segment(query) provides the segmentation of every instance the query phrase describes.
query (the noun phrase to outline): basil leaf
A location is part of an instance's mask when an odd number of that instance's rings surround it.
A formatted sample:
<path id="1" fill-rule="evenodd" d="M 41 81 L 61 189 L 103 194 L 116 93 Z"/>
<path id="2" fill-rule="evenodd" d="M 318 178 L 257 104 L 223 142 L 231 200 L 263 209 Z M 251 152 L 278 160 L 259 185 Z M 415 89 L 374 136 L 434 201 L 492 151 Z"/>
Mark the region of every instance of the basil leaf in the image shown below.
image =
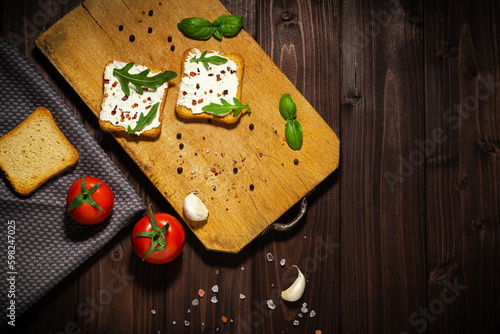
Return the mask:
<path id="1" fill-rule="evenodd" d="M 296 116 L 296 105 L 292 98 L 290 94 L 283 94 L 279 102 L 279 109 L 280 113 L 285 120 L 290 120 L 295 118 Z"/>
<path id="2" fill-rule="evenodd" d="M 133 134 L 138 131 L 142 129 L 149 123 L 153 120 L 156 115 L 158 109 L 161 102 L 157 102 L 151 109 L 146 116 L 146 117 L 141 113 L 138 121 L 135 128 L 133 130 L 129 125 L 127 129 L 128 134 Z"/>
<path id="3" fill-rule="evenodd" d="M 135 62 L 131 62 L 126 65 L 121 69 L 114 68 L 113 74 L 117 77 L 119 81 L 123 91 L 126 96 L 130 95 L 129 83 L 133 84 L 139 94 L 143 94 L 143 87 L 147 87 L 151 89 L 156 90 L 158 86 L 162 85 L 166 82 L 176 77 L 177 75 L 174 71 L 165 71 L 157 74 L 153 76 L 148 76 L 151 70 L 147 69 L 137 74 L 130 74 L 129 71 L 133 66 Z"/>
<path id="4" fill-rule="evenodd" d="M 236 35 L 241 30 L 242 26 L 242 16 L 225 14 L 220 16 L 215 20 L 218 20 L 218 25 L 216 25 L 220 33 L 226 37 L 232 37 Z"/>
<path id="5" fill-rule="evenodd" d="M 210 112 L 216 115 L 226 114 L 234 110 L 233 117 L 237 117 L 242 110 L 247 109 L 250 114 L 251 110 L 249 106 L 241 104 L 235 96 L 233 100 L 234 105 L 232 105 L 226 100 L 221 98 L 221 104 L 211 103 L 203 107 L 202 110 L 206 112 Z"/>
<path id="6" fill-rule="evenodd" d="M 190 18 L 186 18 L 177 23 L 177 27 L 182 33 L 191 38 L 201 40 L 205 40 L 210 38 L 213 32 L 213 26 L 211 22 L 202 18 L 192 17 Z"/>
<path id="7" fill-rule="evenodd" d="M 295 119 L 294 119 L 287 122 L 285 130 L 285 135 L 287 142 L 291 148 L 295 150 L 299 150 L 301 147 L 303 138 L 303 134 L 302 127 L 299 121 Z"/>
<path id="8" fill-rule="evenodd" d="M 190 61 L 190 62 L 194 62 L 199 63 L 197 62 L 202 62 L 207 70 L 209 67 L 209 63 L 211 63 L 217 65 L 225 64 L 228 60 L 228 59 L 223 57 L 217 56 L 205 57 L 208 51 L 204 51 L 199 58 L 193 57 Z"/>

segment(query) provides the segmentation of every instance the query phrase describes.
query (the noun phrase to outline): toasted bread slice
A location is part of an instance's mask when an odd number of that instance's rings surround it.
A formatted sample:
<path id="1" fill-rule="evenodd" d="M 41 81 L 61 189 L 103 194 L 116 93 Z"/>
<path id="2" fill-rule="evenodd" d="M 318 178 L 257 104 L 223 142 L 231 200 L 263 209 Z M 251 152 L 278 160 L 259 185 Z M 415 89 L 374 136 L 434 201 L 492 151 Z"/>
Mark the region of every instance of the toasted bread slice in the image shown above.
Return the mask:
<path id="1" fill-rule="evenodd" d="M 138 131 L 134 134 L 137 135 L 154 138 L 160 135 L 162 126 L 161 125 L 164 104 L 168 88 L 168 81 L 154 90 L 144 88 L 143 94 L 139 94 L 134 87 L 130 84 L 130 95 L 127 97 L 123 91 L 120 82 L 113 74 L 113 68 L 122 68 L 127 64 L 119 61 L 110 61 L 106 66 L 104 73 L 104 89 L 101 110 L 99 116 L 99 123 L 101 128 L 106 131 L 116 133 L 127 133 L 127 127 L 135 128 L 141 114 L 145 117 L 153 106 L 159 102 L 160 104 L 154 120 Z M 149 77 L 166 70 L 159 68 L 147 67 L 135 64 L 129 72 L 133 74 L 138 73 L 149 68 L 151 71 Z"/>
<path id="2" fill-rule="evenodd" d="M 228 124 L 237 122 L 242 113 L 240 113 L 234 118 L 232 111 L 225 115 L 216 115 L 200 110 L 205 106 L 211 103 L 221 104 L 221 97 L 232 104 L 234 96 L 241 102 L 242 83 L 244 68 L 244 60 L 242 56 L 238 54 L 225 54 L 213 51 L 207 51 L 205 57 L 220 56 L 228 59 L 227 63 L 219 65 L 209 63 L 208 69 L 200 62 L 190 62 L 193 57 L 199 58 L 204 51 L 193 48 L 185 51 L 182 58 L 182 77 L 179 90 L 179 95 L 176 107 L 176 111 L 179 116 L 186 119 L 209 119 Z"/>
<path id="3" fill-rule="evenodd" d="M 77 163 L 79 156 L 77 151 L 60 130 L 54 121 L 50 111 L 43 107 L 39 107 L 21 123 L 8 133 L 0 138 L 0 167 L 15 190 L 19 194 L 27 196 L 51 178 Z"/>

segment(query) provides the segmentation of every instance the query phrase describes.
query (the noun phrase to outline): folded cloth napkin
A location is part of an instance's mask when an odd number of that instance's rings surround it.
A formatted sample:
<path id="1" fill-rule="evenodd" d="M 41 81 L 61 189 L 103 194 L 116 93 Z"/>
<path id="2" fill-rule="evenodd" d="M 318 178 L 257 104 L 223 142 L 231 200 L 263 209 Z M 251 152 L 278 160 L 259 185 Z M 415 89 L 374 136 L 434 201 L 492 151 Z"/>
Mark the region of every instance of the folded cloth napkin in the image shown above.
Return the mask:
<path id="1" fill-rule="evenodd" d="M 16 319 L 32 305 L 93 254 L 101 248 L 109 241 L 125 226 L 140 216 L 145 210 L 144 204 L 129 182 L 109 158 L 80 121 L 31 63 L 13 46 L 5 39 L 0 39 L 0 114 L 0 136 L 5 135 L 33 112 L 38 106 L 43 106 L 50 110 L 57 125 L 80 154 L 80 159 L 76 166 L 49 180 L 29 196 L 25 198 L 18 196 L 10 185 L 4 174 L 0 170 L 0 217 L 1 221 L 0 242 L 0 268 L 2 289 L 0 295 L 0 327 L 5 326 L 11 319 L 9 315 L 14 314 Z M 70 185 L 83 175 L 95 176 L 104 180 L 111 188 L 115 197 L 114 208 L 110 216 L 102 223 L 91 226 L 80 225 L 73 220 L 66 211 L 66 196 Z"/>

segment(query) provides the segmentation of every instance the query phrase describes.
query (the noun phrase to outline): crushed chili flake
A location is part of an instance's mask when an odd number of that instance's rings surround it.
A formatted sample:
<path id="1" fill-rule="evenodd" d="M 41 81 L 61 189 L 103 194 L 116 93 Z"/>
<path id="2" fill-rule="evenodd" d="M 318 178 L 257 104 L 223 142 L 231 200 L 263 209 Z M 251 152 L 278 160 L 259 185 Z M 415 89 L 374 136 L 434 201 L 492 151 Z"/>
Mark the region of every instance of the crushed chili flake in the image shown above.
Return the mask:
<path id="1" fill-rule="evenodd" d="M 108 79 L 104 79 L 104 83 L 107 84 L 109 84 L 110 80 Z"/>
<path id="2" fill-rule="evenodd" d="M 223 74 L 227 73 L 223 70 L 222 69 L 220 73 Z"/>
<path id="3" fill-rule="evenodd" d="M 200 88 L 200 84 L 198 83 L 196 83 L 196 89 L 199 89 Z"/>
<path id="4" fill-rule="evenodd" d="M 106 94 L 104 94 L 104 97 L 107 98 L 109 96 L 106 92 Z"/>
<path id="5" fill-rule="evenodd" d="M 144 92 L 145 91 L 149 91 L 149 88 L 147 87 L 143 87 Z"/>
<path id="6" fill-rule="evenodd" d="M 126 101 L 128 98 L 128 97 L 126 94 L 124 97 L 123 95 L 122 101 Z"/>
<path id="7" fill-rule="evenodd" d="M 114 84 L 113 82 L 112 87 L 116 87 L 118 83 L 118 81 L 114 81 Z"/>
<path id="8" fill-rule="evenodd" d="M 112 109 L 111 115 L 115 115 L 116 113 L 117 106 L 116 104 L 113 110 Z"/>
<path id="9" fill-rule="evenodd" d="M 262 157 L 263 155 L 263 153 L 259 153 L 259 157 Z"/>
<path id="10" fill-rule="evenodd" d="M 150 101 L 151 101 L 151 97 L 148 97 L 147 100 Z"/>
<path id="11" fill-rule="evenodd" d="M 203 289 L 199 289 L 198 294 L 201 299 L 205 294 L 205 291 Z"/>
<path id="12" fill-rule="evenodd" d="M 217 74 L 216 77 L 217 77 L 217 81 L 221 81 L 223 79 L 221 79 L 219 74 Z"/>
<path id="13" fill-rule="evenodd" d="M 227 70 L 230 71 L 232 69 L 228 66 L 227 65 Z"/>
<path id="14" fill-rule="evenodd" d="M 137 105 L 139 104 L 135 103 L 130 107 L 135 108 L 139 106 Z"/>
<path id="15" fill-rule="evenodd" d="M 196 76 L 196 73 L 192 71 L 191 73 L 190 71 L 190 76 Z"/>
<path id="16" fill-rule="evenodd" d="M 217 96 L 220 97 L 222 95 L 218 93 L 217 92 Z"/>
<path id="17" fill-rule="evenodd" d="M 149 105 L 144 108 L 147 109 L 148 109 L 152 107 L 152 105 Z"/>
<path id="18" fill-rule="evenodd" d="M 233 74 L 237 71 L 234 70 L 230 70 L 230 74 Z"/>
<path id="19" fill-rule="evenodd" d="M 148 101 L 145 99 L 144 98 L 143 103 L 146 103 Z"/>
<path id="20" fill-rule="evenodd" d="M 224 96 L 228 94 L 228 90 L 226 90 L 228 89 L 224 90 L 222 94 L 224 95 Z"/>
<path id="21" fill-rule="evenodd" d="M 213 90 L 211 89 L 210 88 L 209 93 L 213 93 Z"/>
<path id="22" fill-rule="evenodd" d="M 239 197 L 238 194 L 235 194 L 235 198 L 238 198 Z"/>
<path id="23" fill-rule="evenodd" d="M 203 99 L 199 99 L 198 102 L 198 103 L 202 103 L 203 101 Z"/>
<path id="24" fill-rule="evenodd" d="M 187 93 L 188 92 L 184 91 L 182 92 L 183 96 L 187 95 Z"/>
<path id="25" fill-rule="evenodd" d="M 197 104 L 196 100 L 193 99 L 192 101 L 192 105 L 196 105 Z"/>
<path id="26" fill-rule="evenodd" d="M 213 76 L 214 74 L 213 73 L 209 73 L 208 76 Z"/>
<path id="27" fill-rule="evenodd" d="M 223 322 L 223 323 L 227 323 L 227 319 L 228 321 L 227 317 L 223 316 L 221 318 Z"/>

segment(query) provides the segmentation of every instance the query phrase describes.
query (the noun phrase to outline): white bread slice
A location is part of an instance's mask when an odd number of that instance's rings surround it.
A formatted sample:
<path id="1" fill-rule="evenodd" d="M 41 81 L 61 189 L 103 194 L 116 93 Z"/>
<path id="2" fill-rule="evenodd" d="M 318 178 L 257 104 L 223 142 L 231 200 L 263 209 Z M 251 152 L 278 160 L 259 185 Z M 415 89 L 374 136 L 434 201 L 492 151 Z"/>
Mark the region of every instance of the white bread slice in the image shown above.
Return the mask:
<path id="1" fill-rule="evenodd" d="M 204 51 L 192 48 L 187 50 L 183 53 L 181 69 L 182 75 L 176 109 L 177 114 L 181 117 L 187 119 L 209 119 L 227 124 L 231 124 L 237 122 L 242 113 L 235 117 L 230 113 L 224 116 L 215 115 L 205 112 L 200 111 L 201 107 L 211 102 L 219 104 L 222 97 L 232 105 L 234 96 L 241 102 L 241 95 L 243 74 L 245 65 L 243 57 L 238 54 L 226 54 L 207 50 L 206 58 L 215 55 L 227 58 L 232 61 L 222 65 L 210 65 L 208 71 L 201 62 L 197 63 L 189 61 L 194 56 L 199 57 Z M 229 94 L 224 92 L 227 88 Z M 197 108 L 197 113 L 193 110 Z"/>
<path id="2" fill-rule="evenodd" d="M 113 68 L 122 68 L 127 64 L 119 61 L 110 61 L 106 66 L 104 73 L 104 89 L 101 110 L 99 116 L 99 124 L 102 129 L 109 132 L 127 134 L 127 128 L 129 124 L 134 129 L 141 113 L 146 116 L 152 106 L 159 102 L 160 104 L 154 120 L 143 129 L 136 132 L 135 135 L 154 138 L 160 135 L 162 127 L 161 124 L 164 104 L 168 88 L 168 82 L 158 87 L 156 91 L 145 88 L 143 94 L 139 94 L 133 87 L 130 87 L 130 94 L 127 98 L 122 89 L 119 81 L 113 74 Z M 150 67 L 134 64 L 129 73 L 137 73 L 148 68 L 151 70 L 149 77 L 166 69 Z"/>
<path id="3" fill-rule="evenodd" d="M 0 167 L 3 171 L 16 192 L 22 195 L 27 196 L 51 178 L 77 163 L 79 156 L 77 151 L 71 144 L 57 126 L 49 110 L 43 107 L 39 107 L 21 123 L 8 133 L 0 138 Z"/>

